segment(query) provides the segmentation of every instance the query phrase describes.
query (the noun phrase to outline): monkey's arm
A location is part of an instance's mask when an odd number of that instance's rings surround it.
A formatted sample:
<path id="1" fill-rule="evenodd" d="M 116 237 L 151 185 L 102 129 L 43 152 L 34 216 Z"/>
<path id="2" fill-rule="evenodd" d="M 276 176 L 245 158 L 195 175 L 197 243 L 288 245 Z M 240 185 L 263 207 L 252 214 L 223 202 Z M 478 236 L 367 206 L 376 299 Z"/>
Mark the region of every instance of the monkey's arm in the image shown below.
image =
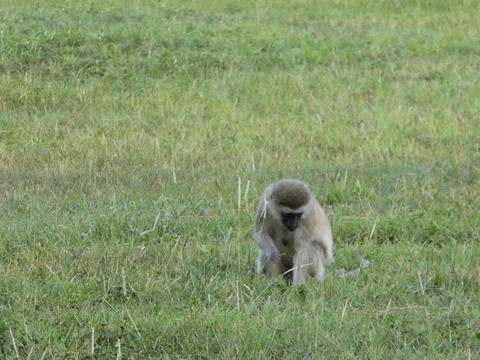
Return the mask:
<path id="1" fill-rule="evenodd" d="M 309 233 L 305 233 L 302 237 L 307 239 L 311 237 L 312 243 L 320 247 L 323 254 L 324 255 L 325 265 L 327 265 L 333 262 L 333 245 L 332 234 L 330 226 L 328 222 L 320 222 L 316 224 L 313 232 Z"/>
<path id="2" fill-rule="evenodd" d="M 254 233 L 253 238 L 255 242 L 260 249 L 267 258 L 271 261 L 275 263 L 280 262 L 281 258 L 281 254 L 279 250 L 275 246 L 273 240 L 270 235 L 261 231 Z"/>
<path id="3" fill-rule="evenodd" d="M 316 238 L 320 243 L 325 256 L 326 264 L 329 264 L 333 262 L 333 239 L 331 227 L 330 223 L 324 211 L 317 202 L 317 210 L 318 218 L 316 226 Z"/>
<path id="4" fill-rule="evenodd" d="M 263 194 L 260 199 L 258 207 L 255 215 L 254 222 L 254 226 L 253 239 L 263 254 L 267 258 L 272 262 L 277 263 L 281 261 L 281 254 L 274 244 L 274 241 L 268 232 L 269 225 L 272 220 L 271 218 L 271 214 L 268 208 L 266 200 L 267 195 Z"/>

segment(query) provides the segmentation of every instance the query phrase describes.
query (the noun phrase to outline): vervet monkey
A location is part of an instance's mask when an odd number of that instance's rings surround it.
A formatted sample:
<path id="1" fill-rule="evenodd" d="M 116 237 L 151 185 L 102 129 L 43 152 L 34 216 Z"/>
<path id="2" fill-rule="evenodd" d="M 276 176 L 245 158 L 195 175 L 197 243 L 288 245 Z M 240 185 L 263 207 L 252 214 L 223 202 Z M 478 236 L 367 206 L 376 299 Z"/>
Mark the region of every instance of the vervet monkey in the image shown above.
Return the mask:
<path id="1" fill-rule="evenodd" d="M 255 215 L 253 239 L 259 248 L 259 254 L 257 262 L 257 271 L 260 276 L 282 276 L 290 283 L 294 285 L 302 284 L 310 278 L 322 280 L 325 274 L 325 266 L 333 261 L 333 247 L 331 227 L 326 215 L 306 184 L 298 180 L 286 179 L 274 183 L 268 186 L 260 198 L 258 208 Z"/>

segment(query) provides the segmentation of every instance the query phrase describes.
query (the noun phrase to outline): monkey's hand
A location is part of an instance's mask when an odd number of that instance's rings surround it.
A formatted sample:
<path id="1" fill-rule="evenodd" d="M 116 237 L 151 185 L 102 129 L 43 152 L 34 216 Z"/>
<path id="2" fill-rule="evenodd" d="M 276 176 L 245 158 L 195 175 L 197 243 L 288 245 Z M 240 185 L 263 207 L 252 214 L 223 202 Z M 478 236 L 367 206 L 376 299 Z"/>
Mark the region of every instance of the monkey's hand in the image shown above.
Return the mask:
<path id="1" fill-rule="evenodd" d="M 279 250 L 274 246 L 270 247 L 265 252 L 265 254 L 269 260 L 270 261 L 274 263 L 279 263 L 281 260 L 282 255 L 281 254 Z"/>

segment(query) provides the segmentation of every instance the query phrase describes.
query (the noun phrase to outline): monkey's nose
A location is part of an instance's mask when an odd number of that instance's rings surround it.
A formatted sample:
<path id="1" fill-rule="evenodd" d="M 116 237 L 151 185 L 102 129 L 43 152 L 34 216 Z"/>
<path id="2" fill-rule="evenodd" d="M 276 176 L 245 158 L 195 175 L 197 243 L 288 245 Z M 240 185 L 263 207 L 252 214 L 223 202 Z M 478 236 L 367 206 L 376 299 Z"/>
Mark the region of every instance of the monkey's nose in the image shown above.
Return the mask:
<path id="1" fill-rule="evenodd" d="M 297 226 L 296 224 L 291 224 L 286 226 L 288 231 L 292 232 L 296 230 Z"/>

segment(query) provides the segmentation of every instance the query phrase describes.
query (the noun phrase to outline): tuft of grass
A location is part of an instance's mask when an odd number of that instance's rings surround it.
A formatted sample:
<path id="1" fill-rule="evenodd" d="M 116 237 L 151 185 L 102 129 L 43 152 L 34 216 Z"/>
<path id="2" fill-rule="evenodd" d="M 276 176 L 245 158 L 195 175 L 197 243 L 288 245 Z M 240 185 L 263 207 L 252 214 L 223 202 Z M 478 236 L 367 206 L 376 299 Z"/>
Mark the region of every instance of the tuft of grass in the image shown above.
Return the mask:
<path id="1" fill-rule="evenodd" d="M 479 191 L 480 142 L 478 61 L 477 1 L 403 1 L 371 3 L 363 0 L 333 1 L 184 1 L 180 4 L 147 0 L 84 2 L 42 0 L 34 4 L 23 1 L 4 1 L 0 18 L 0 311 L 0 353 L 3 358 L 160 358 L 372 358 L 475 358 L 480 349 Z M 289 288 L 279 279 L 261 280 L 253 273 L 257 250 L 250 238 L 257 198 L 268 183 L 286 177 L 300 178 L 310 184 L 333 224 L 336 260 L 324 282 Z M 370 260 L 370 269 L 356 277 L 339 280 L 338 273 L 358 268 L 358 254 Z"/>

